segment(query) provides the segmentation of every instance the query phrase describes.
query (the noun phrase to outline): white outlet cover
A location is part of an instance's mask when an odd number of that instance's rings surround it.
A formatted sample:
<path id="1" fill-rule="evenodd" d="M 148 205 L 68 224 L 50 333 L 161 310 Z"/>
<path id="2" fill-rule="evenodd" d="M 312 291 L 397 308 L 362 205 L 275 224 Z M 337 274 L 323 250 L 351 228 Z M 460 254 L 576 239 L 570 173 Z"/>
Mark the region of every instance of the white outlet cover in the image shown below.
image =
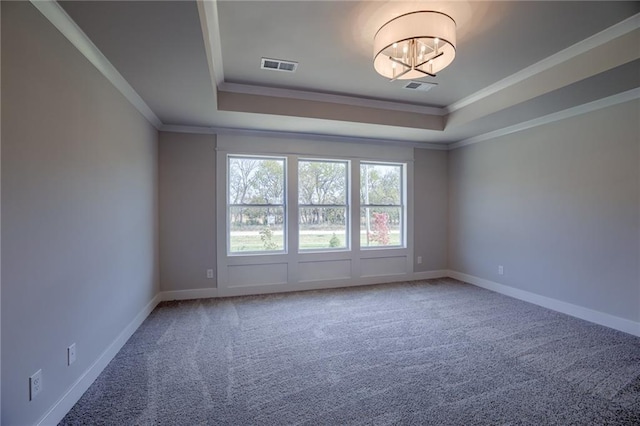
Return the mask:
<path id="1" fill-rule="evenodd" d="M 76 344 L 74 343 L 67 348 L 68 362 L 68 367 L 76 361 Z"/>
<path id="2" fill-rule="evenodd" d="M 32 375 L 29 379 L 29 400 L 33 400 L 42 390 L 43 386 L 42 379 L 42 370 L 40 369 Z"/>
<path id="3" fill-rule="evenodd" d="M 208 279 L 212 279 L 213 277 L 213 269 L 207 269 L 207 277 Z"/>

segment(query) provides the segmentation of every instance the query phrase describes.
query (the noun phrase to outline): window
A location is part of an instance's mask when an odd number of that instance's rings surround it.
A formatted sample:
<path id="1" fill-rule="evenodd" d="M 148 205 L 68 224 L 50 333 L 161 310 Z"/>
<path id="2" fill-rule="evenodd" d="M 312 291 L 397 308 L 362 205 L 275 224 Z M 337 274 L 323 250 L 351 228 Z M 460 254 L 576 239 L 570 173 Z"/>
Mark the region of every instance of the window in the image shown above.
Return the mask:
<path id="1" fill-rule="evenodd" d="M 352 194 L 350 188 L 351 161 L 339 159 L 300 158 L 289 155 L 289 161 L 297 161 L 297 167 L 290 172 L 290 177 L 297 180 L 297 227 L 299 252 L 338 251 L 348 251 L 351 247 L 351 199 L 360 196 L 359 228 L 353 231 L 360 234 L 360 248 L 406 248 L 405 227 L 406 209 L 405 164 L 369 161 L 355 161 L 360 170 L 360 192 Z M 296 232 L 296 221 L 287 226 L 287 156 L 227 155 L 227 254 L 232 255 L 255 254 L 283 254 L 287 252 L 289 232 Z"/>
<path id="2" fill-rule="evenodd" d="M 404 188 L 404 166 L 400 164 L 361 162 L 360 167 L 360 199 L 361 203 L 360 220 L 360 243 L 362 248 L 379 247 L 383 246 L 390 247 L 404 247 L 404 219 L 405 215 Z"/>
<path id="3" fill-rule="evenodd" d="M 349 189 L 348 182 L 348 161 L 326 160 L 300 160 L 298 164 L 299 250 L 337 250 L 349 248 L 348 229 L 349 218 L 348 199 Z"/>
<path id="4" fill-rule="evenodd" d="M 285 183 L 286 159 L 281 157 L 264 157 L 228 156 L 228 190 L 227 211 L 228 223 L 227 229 L 228 235 L 228 244 L 227 249 L 230 254 L 265 252 L 284 252 L 286 247 L 286 187 Z"/>
<path id="5" fill-rule="evenodd" d="M 341 283 L 358 284 L 413 277 L 413 240 L 410 227 L 414 222 L 412 214 L 414 148 L 350 142 L 330 143 L 324 140 L 308 140 L 307 136 L 284 138 L 242 134 L 219 134 L 216 139 L 216 231 L 217 293 L 226 296 L 286 289 L 298 290 L 337 285 Z"/>

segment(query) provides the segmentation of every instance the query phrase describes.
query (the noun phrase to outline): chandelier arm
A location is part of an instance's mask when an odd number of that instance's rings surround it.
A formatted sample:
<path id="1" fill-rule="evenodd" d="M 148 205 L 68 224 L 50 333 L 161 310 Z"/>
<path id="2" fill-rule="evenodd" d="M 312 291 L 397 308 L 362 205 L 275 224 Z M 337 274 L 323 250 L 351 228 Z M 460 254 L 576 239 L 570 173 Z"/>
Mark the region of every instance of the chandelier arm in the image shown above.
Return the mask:
<path id="1" fill-rule="evenodd" d="M 434 74 L 430 73 L 418 68 L 416 68 L 415 71 L 417 71 L 431 77 L 436 77 L 436 74 Z"/>
<path id="2" fill-rule="evenodd" d="M 398 79 L 412 70 L 413 69 L 409 68 L 407 69 L 390 80 L 390 82 L 392 82 Z M 420 71 L 422 70 L 417 70 Z"/>
<path id="3" fill-rule="evenodd" d="M 435 59 L 445 54 L 442 52 L 440 52 L 440 53 L 431 58 L 427 59 L 419 64 L 417 66 L 416 64 L 416 69 L 424 65 L 430 61 Z"/>
<path id="4" fill-rule="evenodd" d="M 404 63 L 404 62 L 393 57 L 389 56 L 388 58 L 393 62 L 394 62 L 403 66 L 410 69 L 412 67 L 408 64 Z"/>

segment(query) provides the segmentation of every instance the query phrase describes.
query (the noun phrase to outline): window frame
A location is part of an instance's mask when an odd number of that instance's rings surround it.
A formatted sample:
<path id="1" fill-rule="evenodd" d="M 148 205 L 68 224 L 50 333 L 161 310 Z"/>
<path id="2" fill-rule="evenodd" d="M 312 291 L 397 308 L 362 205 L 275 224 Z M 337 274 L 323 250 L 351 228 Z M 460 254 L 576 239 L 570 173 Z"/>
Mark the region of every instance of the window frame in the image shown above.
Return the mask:
<path id="1" fill-rule="evenodd" d="M 407 232 L 407 184 L 407 162 L 391 162 L 371 160 L 361 160 L 359 163 L 360 185 L 358 200 L 359 201 L 358 224 L 360 235 L 362 235 L 361 217 L 360 213 L 362 209 L 371 208 L 400 208 L 400 244 L 396 245 L 384 245 L 368 246 L 363 244 L 362 238 L 359 239 L 359 249 L 367 251 L 371 250 L 408 249 Z M 362 186 L 362 165 L 396 166 L 400 168 L 400 180 L 399 184 L 400 204 L 385 204 L 363 203 L 361 190 Z M 368 230 L 365 228 L 365 232 Z"/>
<path id="2" fill-rule="evenodd" d="M 288 253 L 288 223 L 289 219 L 288 210 L 288 158 L 284 155 L 238 154 L 228 153 L 226 155 L 225 201 L 226 207 L 226 248 L 227 256 L 231 257 L 244 256 L 258 256 L 279 255 Z M 283 162 L 283 187 L 282 204 L 264 203 L 244 203 L 240 204 L 230 203 L 230 199 L 231 169 L 230 165 L 233 158 L 264 160 L 277 160 Z M 283 221 L 282 225 L 283 233 L 283 250 L 263 250 L 231 251 L 231 209 L 234 207 L 256 207 L 261 208 L 280 207 L 283 212 Z"/>
<path id="3" fill-rule="evenodd" d="M 404 279 L 412 274 L 415 263 L 413 255 L 415 238 L 413 230 L 414 186 L 414 147 L 392 146 L 335 139 L 338 143 L 327 143 L 326 139 L 314 137 L 283 137 L 279 135 L 230 131 L 216 135 L 212 148 L 216 151 L 215 160 L 215 232 L 216 286 L 216 295 L 227 296 L 267 292 L 311 289 L 339 285 L 360 285 Z M 250 157 L 287 157 L 287 240 L 288 254 L 243 254 L 231 256 L 227 255 L 227 221 L 226 214 L 227 193 L 227 154 Z M 351 251 L 342 251 L 299 253 L 298 248 L 297 219 L 297 191 L 296 162 L 298 158 L 324 158 L 347 159 L 351 161 Z M 405 182 L 406 186 L 405 248 L 360 249 L 360 206 L 359 202 L 360 174 L 360 161 L 380 163 L 388 162 L 406 164 Z"/>

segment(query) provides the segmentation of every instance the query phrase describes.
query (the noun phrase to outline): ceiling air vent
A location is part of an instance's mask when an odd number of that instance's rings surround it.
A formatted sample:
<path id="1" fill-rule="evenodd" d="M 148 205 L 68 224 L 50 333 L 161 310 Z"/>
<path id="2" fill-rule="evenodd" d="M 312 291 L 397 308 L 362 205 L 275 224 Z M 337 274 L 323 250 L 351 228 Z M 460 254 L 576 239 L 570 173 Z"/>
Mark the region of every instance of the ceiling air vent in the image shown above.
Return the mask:
<path id="1" fill-rule="evenodd" d="M 414 81 L 410 81 L 404 85 L 403 88 L 405 89 L 417 91 L 421 91 L 425 92 L 429 90 L 433 87 L 437 85 L 437 83 L 422 82 Z"/>
<path id="2" fill-rule="evenodd" d="M 261 69 L 280 71 L 289 72 L 295 72 L 297 68 L 298 64 L 297 62 L 266 58 L 261 58 Z"/>

